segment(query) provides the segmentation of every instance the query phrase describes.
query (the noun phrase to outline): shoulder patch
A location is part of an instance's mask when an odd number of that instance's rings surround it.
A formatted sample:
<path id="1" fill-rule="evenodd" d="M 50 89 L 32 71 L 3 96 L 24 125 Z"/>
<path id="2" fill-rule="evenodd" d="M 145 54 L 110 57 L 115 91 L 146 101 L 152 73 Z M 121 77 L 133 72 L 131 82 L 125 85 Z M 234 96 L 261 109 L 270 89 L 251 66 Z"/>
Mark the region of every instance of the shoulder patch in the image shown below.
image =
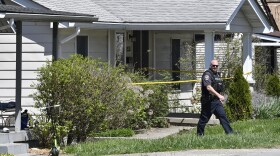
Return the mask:
<path id="1" fill-rule="evenodd" d="M 205 75 L 204 78 L 204 80 L 207 80 L 205 81 L 209 80 L 209 75 Z"/>

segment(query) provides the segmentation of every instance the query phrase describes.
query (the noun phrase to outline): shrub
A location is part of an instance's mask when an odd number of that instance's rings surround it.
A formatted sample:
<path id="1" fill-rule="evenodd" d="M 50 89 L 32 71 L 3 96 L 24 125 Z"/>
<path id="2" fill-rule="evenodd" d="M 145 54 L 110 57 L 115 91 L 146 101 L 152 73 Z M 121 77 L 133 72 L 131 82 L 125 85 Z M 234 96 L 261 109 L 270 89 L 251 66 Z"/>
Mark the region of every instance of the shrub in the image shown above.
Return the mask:
<path id="1" fill-rule="evenodd" d="M 249 85 L 245 78 L 244 79 L 242 69 L 243 68 L 239 67 L 235 71 L 233 80 L 230 84 L 229 89 L 228 103 L 227 101 L 226 107 L 225 109 L 228 115 L 228 118 L 232 121 L 242 120 L 251 118 L 252 116 L 253 111 L 251 99 L 252 99 L 251 94 L 249 89 Z"/>
<path id="2" fill-rule="evenodd" d="M 84 141 L 89 134 L 93 131 L 99 131 L 109 129 L 114 129 L 126 126 L 127 120 L 130 111 L 134 111 L 134 114 L 138 114 L 140 109 L 143 107 L 145 101 L 142 97 L 135 93 L 128 87 L 130 82 L 127 77 L 122 67 L 113 68 L 100 61 L 89 58 L 85 58 L 79 55 L 74 55 L 67 59 L 63 59 L 50 63 L 39 69 L 38 78 L 39 83 L 33 86 L 39 91 L 33 95 L 37 107 L 45 106 L 50 107 L 49 115 L 52 115 L 56 125 L 65 126 L 69 129 L 67 144 L 71 143 L 74 138 L 77 138 L 77 141 Z M 60 108 L 54 108 L 57 104 Z"/>
<path id="3" fill-rule="evenodd" d="M 271 119 L 275 118 L 280 117 L 280 101 L 279 99 L 275 99 L 273 100 L 268 103 L 264 103 L 258 107 L 256 108 L 255 109 L 255 117 L 259 119 Z"/>
<path id="4" fill-rule="evenodd" d="M 49 116 L 45 122 L 51 122 L 50 115 L 57 126 L 61 126 L 68 130 L 67 135 L 68 139 L 66 143 L 70 144 L 75 139 L 83 142 L 90 133 L 105 131 L 110 129 L 127 128 L 145 128 L 149 126 L 148 119 L 148 111 L 153 110 L 154 114 L 152 118 L 160 116 L 164 116 L 167 111 L 167 97 L 166 90 L 160 86 L 156 87 L 151 86 L 147 87 L 136 86 L 131 84 L 133 79 L 139 81 L 145 79 L 139 73 L 126 73 L 121 66 L 114 68 L 101 61 L 89 58 L 85 58 L 80 55 L 74 55 L 67 59 L 61 59 L 52 63 L 48 63 L 43 67 L 39 69 L 38 78 L 39 83 L 33 86 L 39 91 L 33 95 L 37 107 L 48 107 L 46 115 Z M 45 128 L 48 129 L 47 124 Z"/>
<path id="5" fill-rule="evenodd" d="M 279 78 L 277 74 L 270 74 L 272 75 L 268 75 L 266 81 L 265 91 L 267 95 L 271 96 L 278 97 L 280 96 L 280 82 Z"/>

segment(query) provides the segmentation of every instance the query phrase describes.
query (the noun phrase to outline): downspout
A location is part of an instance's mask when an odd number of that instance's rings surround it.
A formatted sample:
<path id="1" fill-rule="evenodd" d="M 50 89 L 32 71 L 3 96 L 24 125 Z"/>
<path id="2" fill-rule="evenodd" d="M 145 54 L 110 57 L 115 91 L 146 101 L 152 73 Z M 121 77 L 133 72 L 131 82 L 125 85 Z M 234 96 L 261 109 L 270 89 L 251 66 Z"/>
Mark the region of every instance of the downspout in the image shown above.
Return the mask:
<path id="1" fill-rule="evenodd" d="M 9 25 L 7 25 L 0 27 L 0 30 L 9 29 L 7 28 L 11 28 L 14 29 L 12 27 L 14 23 L 14 19 L 12 17 L 9 21 Z"/>
<path id="2" fill-rule="evenodd" d="M 61 40 L 59 46 L 59 55 L 58 53 L 59 57 L 57 58 L 61 58 L 61 53 L 62 55 L 61 49 L 61 45 L 69 41 L 74 38 L 80 34 L 80 27 L 76 27 L 76 31 L 74 33 L 67 37 Z"/>

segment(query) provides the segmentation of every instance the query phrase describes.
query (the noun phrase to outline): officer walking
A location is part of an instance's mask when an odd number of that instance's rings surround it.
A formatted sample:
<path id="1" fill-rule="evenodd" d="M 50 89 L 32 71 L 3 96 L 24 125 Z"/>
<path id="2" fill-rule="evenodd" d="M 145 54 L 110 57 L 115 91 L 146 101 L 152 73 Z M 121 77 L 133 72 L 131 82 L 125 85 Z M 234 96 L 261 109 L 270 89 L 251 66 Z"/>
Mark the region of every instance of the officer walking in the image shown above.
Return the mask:
<path id="1" fill-rule="evenodd" d="M 220 94 L 223 90 L 223 83 L 217 71 L 218 69 L 218 61 L 216 60 L 212 60 L 210 66 L 210 68 L 203 73 L 201 83 L 202 94 L 201 101 L 201 113 L 197 128 L 197 135 L 199 136 L 203 136 L 204 134 L 204 130 L 207 123 L 212 115 L 213 114 L 218 118 L 226 134 L 234 133 L 231 127 L 228 119 L 224 110 L 222 102 L 224 102 L 225 99 L 224 96 Z"/>

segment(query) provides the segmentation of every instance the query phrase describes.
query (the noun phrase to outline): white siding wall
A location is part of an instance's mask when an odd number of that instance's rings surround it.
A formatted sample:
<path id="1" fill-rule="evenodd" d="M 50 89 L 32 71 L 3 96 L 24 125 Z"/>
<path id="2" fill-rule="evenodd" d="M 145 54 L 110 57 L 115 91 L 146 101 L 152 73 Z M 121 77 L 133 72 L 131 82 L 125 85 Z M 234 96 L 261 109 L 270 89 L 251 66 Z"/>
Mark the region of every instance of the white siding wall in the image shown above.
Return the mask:
<path id="1" fill-rule="evenodd" d="M 29 96 L 36 91 L 35 89 L 30 87 L 30 85 L 37 82 L 36 79 L 37 75 L 36 72 L 38 68 L 43 66 L 47 60 L 52 60 L 52 30 L 50 27 L 50 23 L 36 22 L 23 22 L 23 37 L 22 41 L 23 43 L 22 47 L 23 51 L 22 57 L 23 61 L 22 66 L 22 107 L 30 107 L 34 105 L 34 100 Z M 15 96 L 16 60 L 16 34 L 1 34 L 0 37 L 0 98 L 1 101 L 11 100 L 15 100 Z M 107 30 L 98 30 L 100 31 L 92 30 L 81 30 L 80 35 L 85 35 L 89 36 L 89 56 L 100 59 L 106 62 L 108 58 L 107 50 L 108 46 L 107 45 Z M 68 57 L 76 52 L 76 38 L 75 38 L 61 45 L 61 49 L 63 58 L 67 58 Z M 63 29 L 59 29 L 59 40 L 61 40 L 73 33 L 76 30 Z"/>
<path id="2" fill-rule="evenodd" d="M 81 30 L 80 34 L 78 35 L 84 36 L 88 36 L 89 43 L 89 47 L 88 48 L 89 52 L 88 56 L 90 56 L 97 59 L 101 59 L 103 61 L 107 61 L 108 57 L 107 51 L 108 45 L 108 40 L 107 36 L 108 32 L 107 30 Z M 71 55 L 76 53 L 76 38 L 74 38 L 69 41 L 65 43 L 61 46 L 62 57 L 65 58 L 69 57 Z M 60 40 L 61 40 L 69 36 L 69 35 L 74 33 L 75 31 L 73 28 L 72 30 L 66 29 L 61 29 L 59 32 L 59 36 Z"/>
<path id="3" fill-rule="evenodd" d="M 47 59 L 51 60 L 51 53 L 52 45 L 51 47 L 52 37 L 52 31 L 49 23 L 44 23 L 24 22 L 23 25 L 22 52 L 23 50 L 22 59 L 22 106 L 25 107 L 32 106 L 34 103 L 30 95 L 35 92 L 35 89 L 31 88 L 30 85 L 37 82 L 36 79 L 36 70 L 43 65 Z M 1 34 L 0 37 L 0 99 L 2 101 L 11 100 L 15 100 L 15 96 L 16 60 L 16 34 Z"/>

